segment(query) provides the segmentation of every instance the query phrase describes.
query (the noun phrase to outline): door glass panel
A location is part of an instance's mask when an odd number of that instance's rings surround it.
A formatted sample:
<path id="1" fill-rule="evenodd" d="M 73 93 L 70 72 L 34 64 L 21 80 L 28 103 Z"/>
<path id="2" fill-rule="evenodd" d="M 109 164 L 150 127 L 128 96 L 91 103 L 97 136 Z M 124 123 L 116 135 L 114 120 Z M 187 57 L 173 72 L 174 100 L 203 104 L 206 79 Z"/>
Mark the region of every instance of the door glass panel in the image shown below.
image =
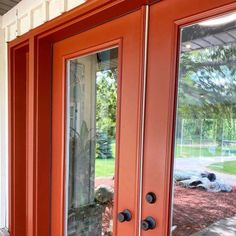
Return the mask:
<path id="1" fill-rule="evenodd" d="M 118 56 L 118 48 L 111 49 L 99 52 L 86 56 L 72 59 L 67 61 L 68 92 L 67 115 L 68 130 L 67 139 L 67 163 L 66 214 L 66 234 L 72 236 L 91 236 L 112 235 L 112 225 L 115 167 L 116 126 L 116 119 Z"/>
<path id="2" fill-rule="evenodd" d="M 174 167 L 172 225 L 171 229 L 172 235 L 178 236 L 223 235 L 236 235 L 236 193 L 235 189 L 236 183 L 236 13 L 231 13 L 223 16 L 181 28 L 179 57 L 178 92 L 176 119 Z"/>

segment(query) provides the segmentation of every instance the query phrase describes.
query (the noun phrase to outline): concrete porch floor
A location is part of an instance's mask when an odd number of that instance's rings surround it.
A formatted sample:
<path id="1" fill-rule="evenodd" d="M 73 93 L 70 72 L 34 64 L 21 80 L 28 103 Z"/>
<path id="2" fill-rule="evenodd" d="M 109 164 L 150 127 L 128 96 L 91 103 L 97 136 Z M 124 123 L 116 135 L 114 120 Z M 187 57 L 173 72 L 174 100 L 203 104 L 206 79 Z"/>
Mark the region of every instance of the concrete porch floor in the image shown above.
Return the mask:
<path id="1" fill-rule="evenodd" d="M 236 236 L 236 215 L 235 217 L 224 219 L 214 223 L 205 229 L 200 232 L 195 233 L 190 236 Z"/>

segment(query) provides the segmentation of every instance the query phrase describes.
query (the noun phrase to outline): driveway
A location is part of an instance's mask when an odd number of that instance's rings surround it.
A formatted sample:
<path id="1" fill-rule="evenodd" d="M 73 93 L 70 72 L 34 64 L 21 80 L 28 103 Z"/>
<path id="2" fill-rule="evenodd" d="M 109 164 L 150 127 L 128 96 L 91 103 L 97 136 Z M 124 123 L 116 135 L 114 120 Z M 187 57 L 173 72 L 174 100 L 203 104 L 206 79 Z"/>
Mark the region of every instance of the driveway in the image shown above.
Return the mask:
<path id="1" fill-rule="evenodd" d="M 176 170 L 195 171 L 208 171 L 213 172 L 216 174 L 217 178 L 221 180 L 226 184 L 228 184 L 232 186 L 236 186 L 236 175 L 233 175 L 221 173 L 214 171 L 208 169 L 207 167 L 211 164 L 218 162 L 220 162 L 236 160 L 236 156 L 232 157 L 222 157 L 218 156 L 220 157 L 204 157 L 184 158 L 176 158 L 175 161 L 175 168 Z"/>

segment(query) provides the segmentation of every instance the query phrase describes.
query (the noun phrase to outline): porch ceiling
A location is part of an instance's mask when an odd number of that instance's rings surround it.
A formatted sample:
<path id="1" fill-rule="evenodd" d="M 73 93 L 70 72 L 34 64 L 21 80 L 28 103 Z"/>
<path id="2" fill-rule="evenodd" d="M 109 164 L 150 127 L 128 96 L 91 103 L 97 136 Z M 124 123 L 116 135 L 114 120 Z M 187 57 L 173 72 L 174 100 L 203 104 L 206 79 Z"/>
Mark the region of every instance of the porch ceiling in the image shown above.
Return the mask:
<path id="1" fill-rule="evenodd" d="M 0 0 L 0 15 L 3 15 L 7 12 L 22 0 Z"/>
<path id="2" fill-rule="evenodd" d="M 201 49 L 210 47 L 219 46 L 230 44 L 232 44 L 236 42 L 236 21 L 233 22 L 226 25 L 221 25 L 217 27 L 201 27 L 201 26 L 197 24 L 191 27 L 186 28 L 183 32 L 182 37 L 183 41 L 181 49 L 182 52 L 186 52 L 188 51 Z M 201 35 L 200 37 L 198 36 Z"/>

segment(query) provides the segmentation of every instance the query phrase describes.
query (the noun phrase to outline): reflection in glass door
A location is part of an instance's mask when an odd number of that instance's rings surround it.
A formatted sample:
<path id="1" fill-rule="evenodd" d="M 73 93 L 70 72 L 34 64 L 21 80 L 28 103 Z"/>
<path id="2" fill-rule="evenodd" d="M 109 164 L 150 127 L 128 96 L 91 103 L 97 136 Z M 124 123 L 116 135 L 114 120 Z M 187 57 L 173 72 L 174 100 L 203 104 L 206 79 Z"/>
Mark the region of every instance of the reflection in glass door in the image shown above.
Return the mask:
<path id="1" fill-rule="evenodd" d="M 116 128 L 116 119 L 118 56 L 118 49 L 114 48 L 85 56 L 68 60 L 67 65 L 68 88 L 67 103 L 67 112 L 68 116 L 67 121 L 67 167 L 67 172 L 66 203 L 67 235 L 73 236 L 91 236 L 112 235 L 112 229 L 113 223 L 112 218 L 113 214 L 114 194 L 115 162 Z"/>
<path id="2" fill-rule="evenodd" d="M 176 236 L 225 235 L 236 235 L 236 193 L 235 189 L 236 183 L 236 13 L 231 13 L 220 17 L 204 21 L 181 29 L 179 65 L 178 100 L 176 116 L 174 179 L 172 234 Z"/>

